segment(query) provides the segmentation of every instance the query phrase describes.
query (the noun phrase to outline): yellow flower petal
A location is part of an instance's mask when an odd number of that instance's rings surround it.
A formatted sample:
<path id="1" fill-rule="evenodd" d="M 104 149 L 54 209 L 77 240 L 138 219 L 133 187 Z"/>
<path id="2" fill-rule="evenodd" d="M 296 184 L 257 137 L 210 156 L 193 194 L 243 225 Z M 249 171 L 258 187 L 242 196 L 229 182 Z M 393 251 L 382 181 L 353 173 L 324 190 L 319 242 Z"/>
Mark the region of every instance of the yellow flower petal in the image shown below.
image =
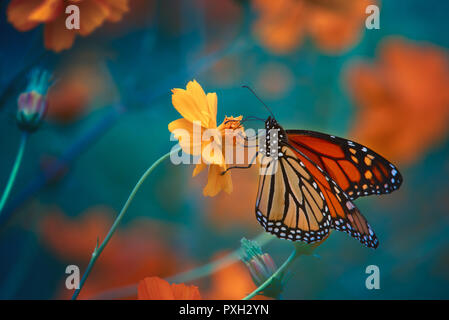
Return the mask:
<path id="1" fill-rule="evenodd" d="M 200 155 L 202 146 L 201 141 L 202 133 L 205 129 L 198 126 L 198 132 L 194 132 L 194 124 L 191 122 L 183 118 L 171 122 L 168 126 L 169 131 L 173 133 L 176 139 L 178 139 L 181 147 L 183 151 L 189 154 L 194 155 Z M 195 133 L 198 137 L 194 136 Z"/>
<path id="2" fill-rule="evenodd" d="M 192 121 L 201 121 L 202 126 L 206 128 L 212 128 L 216 127 L 216 100 L 215 98 L 215 106 L 210 107 L 208 101 L 209 100 L 200 85 L 195 80 L 188 82 L 186 89 L 173 89 L 172 100 L 173 105 L 176 109 L 186 120 Z M 214 101 L 213 97 L 211 96 L 211 103 L 213 103 Z M 210 112 L 214 110 L 215 112 Z"/>
<path id="3" fill-rule="evenodd" d="M 200 162 L 202 163 L 197 164 L 192 174 L 192 177 L 194 177 L 201 172 L 207 167 L 207 163 L 206 165 L 204 162 Z"/>
<path id="4" fill-rule="evenodd" d="M 215 165 L 210 165 L 209 169 L 208 178 L 208 182 L 206 186 L 203 190 L 203 195 L 212 197 L 218 194 L 222 190 L 229 194 L 233 191 L 231 176 L 230 172 L 226 173 L 227 174 L 222 175 L 223 169 L 221 166 Z"/>
<path id="5" fill-rule="evenodd" d="M 225 162 L 224 156 L 222 152 L 222 143 L 223 145 L 222 137 L 219 130 L 215 129 L 209 129 L 202 138 L 207 138 L 207 134 L 210 134 L 210 141 L 203 141 L 202 148 L 202 159 L 208 164 L 212 164 L 223 165 Z"/>
<path id="6" fill-rule="evenodd" d="M 226 117 L 223 123 L 217 128 L 216 116 L 217 112 L 217 96 L 214 92 L 206 94 L 199 83 L 194 80 L 188 83 L 185 90 L 176 88 L 172 90 L 172 101 L 174 108 L 184 117 L 170 123 L 168 128 L 175 136 L 178 140 L 184 152 L 197 156 L 201 153 L 201 162 L 197 164 L 191 176 L 196 176 L 208 166 L 208 182 L 203 191 L 204 196 L 215 196 L 222 190 L 228 193 L 232 192 L 232 183 L 230 173 L 222 175 L 222 172 L 226 170 L 226 147 L 231 148 L 235 148 L 237 135 L 244 131 L 240 123 L 242 116 L 236 118 L 232 117 Z M 193 138 L 193 123 L 199 123 L 197 127 L 201 128 L 201 132 L 196 132 L 196 136 Z M 225 146 L 226 137 L 230 138 L 227 142 L 230 146 Z M 197 152 L 200 148 L 201 152 Z"/>
<path id="7" fill-rule="evenodd" d="M 208 93 L 206 97 L 207 99 L 209 110 L 210 118 L 211 122 L 209 127 L 211 128 L 215 128 L 217 125 L 216 126 L 217 108 L 217 96 L 215 92 L 211 93 Z"/>

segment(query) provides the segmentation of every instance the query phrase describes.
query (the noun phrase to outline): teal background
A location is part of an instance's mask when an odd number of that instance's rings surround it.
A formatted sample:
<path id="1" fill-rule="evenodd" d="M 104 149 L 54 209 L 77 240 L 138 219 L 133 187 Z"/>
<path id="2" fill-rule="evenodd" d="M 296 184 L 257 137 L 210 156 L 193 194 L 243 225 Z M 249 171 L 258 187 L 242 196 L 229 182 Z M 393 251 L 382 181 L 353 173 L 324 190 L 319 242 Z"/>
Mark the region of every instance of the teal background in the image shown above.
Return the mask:
<path id="1" fill-rule="evenodd" d="M 94 63 L 106 69 L 115 98 L 105 104 L 103 97 L 91 102 L 92 109 L 75 121 L 64 124 L 49 121 L 30 138 L 19 174 L 6 209 L 0 220 L 0 299 L 50 299 L 59 297 L 64 284 L 66 261 L 54 254 L 41 239 L 38 230 L 39 220 L 52 208 L 59 208 L 68 216 L 75 218 L 91 206 L 104 205 L 118 212 L 134 184 L 146 168 L 173 146 L 166 125 L 179 116 L 171 103 L 171 88 L 184 88 L 188 81 L 195 77 L 207 92 L 216 92 L 218 96 L 218 123 L 227 115 L 267 116 L 267 112 L 251 94 L 239 86 L 247 84 L 254 88 L 271 108 L 284 128 L 310 129 L 345 136 L 354 118 L 355 107 L 340 76 L 349 61 L 360 58 L 370 61 L 375 57 L 378 44 L 389 35 L 400 35 L 412 40 L 424 40 L 445 48 L 449 47 L 448 22 L 449 3 L 445 1 L 382 1 L 380 30 L 365 31 L 361 42 L 344 54 L 333 56 L 322 54 L 310 40 L 290 54 L 279 56 L 264 49 L 251 35 L 250 26 L 255 14 L 243 5 L 243 18 L 237 25 L 220 24 L 206 33 L 205 13 L 185 1 L 157 1 L 147 23 L 110 34 L 101 28 L 86 38 L 77 38 L 72 49 L 56 54 L 44 51 L 41 27 L 25 33 L 18 32 L 5 20 L 6 2 L 0 3 L 0 90 L 3 94 L 0 107 L 0 187 L 7 180 L 21 138 L 15 122 L 16 98 L 26 85 L 25 71 L 29 65 L 40 65 L 50 70 L 63 66 L 79 52 L 94 52 Z M 282 297 L 288 299 L 449 299 L 449 219 L 449 145 L 446 138 L 443 143 L 426 151 L 415 164 L 400 170 L 405 180 L 400 190 L 388 196 L 359 199 L 356 203 L 375 230 L 380 240 L 380 247 L 376 250 L 366 249 L 345 234 L 336 232 L 315 251 L 320 257 L 302 256 L 295 265 Z M 177 232 L 169 232 L 164 240 L 175 255 L 187 256 L 198 265 L 205 263 L 218 251 L 238 248 L 240 239 L 255 237 L 262 229 L 236 224 L 229 228 L 217 230 L 207 217 L 214 208 L 206 205 L 210 200 L 202 196 L 203 182 L 195 183 L 191 180 L 192 166 L 174 166 L 167 161 L 157 169 L 140 190 L 122 224 L 123 229 L 139 217 L 150 218 L 176 227 Z M 257 81 L 262 66 L 273 62 L 284 65 L 297 81 L 281 96 L 273 97 L 261 91 Z M 55 183 L 44 183 L 40 161 L 44 155 L 62 157 L 67 173 Z M 291 243 L 277 239 L 265 247 L 279 266 L 290 253 Z M 365 289 L 365 268 L 372 264 L 379 266 L 381 274 L 381 290 Z M 230 81 L 220 82 L 212 67 L 223 59 L 238 61 L 238 67 L 230 70 Z M 181 8 L 175 12 L 182 31 L 175 34 L 164 27 L 164 17 L 175 6 Z M 84 270 L 86 262 L 72 261 Z M 180 263 L 180 271 L 191 267 Z M 234 201 L 232 193 L 227 200 Z"/>

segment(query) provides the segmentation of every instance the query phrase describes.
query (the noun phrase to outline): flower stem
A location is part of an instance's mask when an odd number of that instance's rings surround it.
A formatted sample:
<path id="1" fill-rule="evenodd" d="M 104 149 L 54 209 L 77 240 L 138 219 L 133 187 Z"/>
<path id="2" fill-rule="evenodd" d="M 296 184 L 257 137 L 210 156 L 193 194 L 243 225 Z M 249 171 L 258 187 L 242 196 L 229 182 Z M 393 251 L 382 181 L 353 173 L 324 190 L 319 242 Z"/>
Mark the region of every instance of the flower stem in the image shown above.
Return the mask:
<path id="1" fill-rule="evenodd" d="M 133 189 L 124 205 L 109 231 L 106 237 L 99 247 L 97 242 L 97 245 L 92 254 L 92 256 L 87 268 L 81 280 L 79 288 L 80 289 L 76 289 L 72 297 L 72 300 L 76 300 L 88 276 L 96 261 L 106 246 L 109 241 L 116 230 L 120 222 L 127 211 L 138 190 L 146 179 L 156 167 L 166 159 L 173 153 L 179 152 L 180 148 L 175 148 L 169 152 L 161 157 L 149 167 L 141 177 Z"/>
<path id="2" fill-rule="evenodd" d="M 295 249 L 288 258 L 276 272 L 271 276 L 261 285 L 257 288 L 251 293 L 241 300 L 249 300 L 260 293 L 262 291 L 269 285 L 270 285 L 272 281 L 287 269 L 290 265 L 298 256 L 298 251 Z"/>
<path id="3" fill-rule="evenodd" d="M 207 276 L 240 260 L 241 252 L 240 248 L 219 259 L 192 270 L 187 271 L 165 279 L 168 280 L 166 281 L 179 283 L 188 282 Z M 254 240 L 254 241 L 258 242 L 260 246 L 262 246 L 268 243 L 275 238 L 275 237 L 265 232 L 260 233 Z"/>
<path id="4" fill-rule="evenodd" d="M 11 172 L 6 186 L 0 201 L 0 216 L 2 212 L 7 200 L 12 188 L 18 172 L 23 156 L 28 136 L 28 133 L 24 132 L 23 131 L 20 144 L 18 152 Z"/>

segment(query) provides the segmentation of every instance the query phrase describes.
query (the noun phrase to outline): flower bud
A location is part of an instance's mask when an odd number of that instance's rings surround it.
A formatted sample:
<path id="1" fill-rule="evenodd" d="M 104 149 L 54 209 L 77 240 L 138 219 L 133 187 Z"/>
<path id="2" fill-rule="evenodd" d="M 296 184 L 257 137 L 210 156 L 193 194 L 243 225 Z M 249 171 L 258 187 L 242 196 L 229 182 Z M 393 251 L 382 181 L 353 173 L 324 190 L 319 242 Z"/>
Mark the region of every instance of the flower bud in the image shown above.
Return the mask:
<path id="1" fill-rule="evenodd" d="M 267 253 L 263 253 L 259 244 L 255 241 L 248 240 L 244 238 L 241 241 L 241 247 L 242 251 L 241 258 L 243 262 L 247 265 L 254 282 L 258 287 L 266 281 L 276 272 L 277 268 L 271 256 Z M 284 274 L 272 280 L 270 284 L 261 293 L 267 297 L 278 298 L 282 292 L 284 280 Z"/>
<path id="2" fill-rule="evenodd" d="M 31 79 L 25 92 L 21 93 L 18 99 L 18 109 L 16 117 L 18 125 L 20 129 L 29 132 L 35 131 L 40 125 L 45 115 L 48 106 L 47 95 L 48 88 L 50 87 L 50 74 L 45 71 L 36 70 L 31 73 Z"/>

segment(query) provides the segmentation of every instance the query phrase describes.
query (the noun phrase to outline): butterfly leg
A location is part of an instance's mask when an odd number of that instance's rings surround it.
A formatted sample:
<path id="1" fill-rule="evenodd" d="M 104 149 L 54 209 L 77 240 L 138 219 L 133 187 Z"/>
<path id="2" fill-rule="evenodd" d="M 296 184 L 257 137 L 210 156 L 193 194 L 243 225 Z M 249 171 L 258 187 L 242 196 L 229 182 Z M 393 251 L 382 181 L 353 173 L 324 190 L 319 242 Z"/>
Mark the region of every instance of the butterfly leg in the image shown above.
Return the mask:
<path id="1" fill-rule="evenodd" d="M 258 148 L 258 146 L 257 142 L 258 136 L 257 134 L 253 136 L 249 137 L 244 135 L 240 133 L 238 133 L 239 137 L 243 140 L 243 143 L 239 143 L 239 145 L 246 149 L 253 148 Z"/>
<path id="2" fill-rule="evenodd" d="M 255 159 L 257 158 L 258 152 L 256 152 L 254 157 L 252 159 L 247 166 L 233 166 L 228 168 L 224 171 L 221 172 L 221 176 L 222 175 L 226 174 L 229 170 L 234 169 L 247 169 L 251 167 L 254 163 Z"/>
<path id="3" fill-rule="evenodd" d="M 221 176 L 222 175 L 226 174 L 229 170 L 234 169 L 246 169 L 250 168 L 253 164 L 254 163 L 251 163 L 247 166 L 233 166 L 228 168 L 224 171 L 221 172 Z"/>

